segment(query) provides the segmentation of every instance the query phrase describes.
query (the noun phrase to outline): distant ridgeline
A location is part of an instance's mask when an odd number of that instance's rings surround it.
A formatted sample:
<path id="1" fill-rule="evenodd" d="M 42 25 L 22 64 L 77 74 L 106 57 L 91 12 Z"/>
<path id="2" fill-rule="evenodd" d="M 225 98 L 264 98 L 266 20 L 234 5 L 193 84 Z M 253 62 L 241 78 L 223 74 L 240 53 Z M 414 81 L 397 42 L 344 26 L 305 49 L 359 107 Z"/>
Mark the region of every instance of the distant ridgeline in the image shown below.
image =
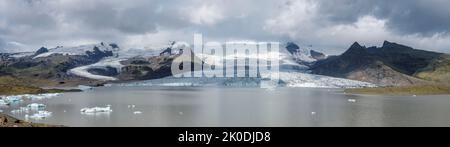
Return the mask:
<path id="1" fill-rule="evenodd" d="M 411 48 L 411 47 L 385 41 L 382 47 L 370 47 L 368 48 L 355 43 L 344 53 L 342 55 L 330 57 L 324 60 L 319 61 L 312 66 L 312 73 L 317 74 L 351 79 L 389 86 L 405 86 L 421 84 L 427 84 L 431 82 L 448 83 L 450 80 L 450 56 L 447 54 L 421 50 Z"/>
<path id="2" fill-rule="evenodd" d="M 172 76 L 171 70 L 173 61 L 191 48 L 187 44 L 173 42 L 160 50 L 121 50 L 117 44 L 112 43 L 108 44 L 104 43 L 74 47 L 58 47 L 50 49 L 43 47 L 34 52 L 22 53 L 0 53 L 0 85 L 7 85 L 13 83 L 18 85 L 35 86 L 55 86 L 85 84 L 91 85 L 102 84 L 108 81 L 128 81 L 157 79 Z M 294 43 L 287 43 L 280 51 L 280 70 L 289 70 L 304 74 L 309 73 L 334 77 L 349 79 L 387 86 L 403 86 L 433 83 L 450 83 L 450 55 L 446 54 L 415 49 L 402 45 L 385 41 L 382 47 L 364 47 L 355 42 L 344 54 L 337 56 L 328 56 L 320 52 L 304 48 Z M 195 54 L 194 59 L 192 63 L 194 67 L 201 67 L 206 63 Z"/>

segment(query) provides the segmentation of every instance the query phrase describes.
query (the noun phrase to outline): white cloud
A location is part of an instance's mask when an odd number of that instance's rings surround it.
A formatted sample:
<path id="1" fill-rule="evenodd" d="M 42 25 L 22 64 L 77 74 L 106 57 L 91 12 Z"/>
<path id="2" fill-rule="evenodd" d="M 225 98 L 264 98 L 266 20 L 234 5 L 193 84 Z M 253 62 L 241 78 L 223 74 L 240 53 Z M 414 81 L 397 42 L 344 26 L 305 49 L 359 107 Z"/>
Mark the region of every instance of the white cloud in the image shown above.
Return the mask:
<path id="1" fill-rule="evenodd" d="M 209 26 L 214 25 L 225 19 L 222 8 L 214 4 L 204 4 L 199 7 L 191 7 L 185 10 L 189 16 L 188 17 L 189 21 L 194 24 L 201 25 L 205 25 Z"/>

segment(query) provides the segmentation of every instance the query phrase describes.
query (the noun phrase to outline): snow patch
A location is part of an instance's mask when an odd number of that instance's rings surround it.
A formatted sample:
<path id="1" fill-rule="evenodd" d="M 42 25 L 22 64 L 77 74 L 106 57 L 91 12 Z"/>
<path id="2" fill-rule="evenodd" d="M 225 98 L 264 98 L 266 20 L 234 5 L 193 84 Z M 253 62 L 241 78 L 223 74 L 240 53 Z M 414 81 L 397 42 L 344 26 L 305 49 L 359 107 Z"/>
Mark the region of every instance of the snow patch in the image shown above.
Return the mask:
<path id="1" fill-rule="evenodd" d="M 111 47 L 109 44 L 103 43 L 99 43 L 101 44 L 80 45 L 82 46 L 72 47 L 59 47 L 51 49 L 49 49 L 49 52 L 38 55 L 33 58 L 34 59 L 39 58 L 48 57 L 54 54 L 59 54 L 67 56 L 68 55 L 86 55 L 86 52 L 89 51 L 93 52 L 95 47 L 96 47 L 101 51 L 112 51 L 113 53 L 117 53 L 119 49 Z"/>

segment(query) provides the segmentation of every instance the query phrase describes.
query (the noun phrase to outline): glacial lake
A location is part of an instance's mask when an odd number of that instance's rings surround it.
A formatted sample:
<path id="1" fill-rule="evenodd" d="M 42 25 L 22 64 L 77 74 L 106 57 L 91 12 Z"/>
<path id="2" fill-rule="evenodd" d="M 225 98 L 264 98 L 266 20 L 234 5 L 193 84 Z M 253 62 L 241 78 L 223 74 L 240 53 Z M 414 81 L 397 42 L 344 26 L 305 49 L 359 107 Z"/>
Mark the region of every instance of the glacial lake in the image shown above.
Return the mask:
<path id="1" fill-rule="evenodd" d="M 430 96 L 373 96 L 351 95 L 346 94 L 340 89 L 292 88 L 280 88 L 273 90 L 254 88 L 216 88 L 194 87 L 101 87 L 92 91 L 75 93 L 67 93 L 54 98 L 35 102 L 47 105 L 46 110 L 53 113 L 51 117 L 41 120 L 28 120 L 39 123 L 57 124 L 75 127 L 340 127 L 423 126 L 450 126 L 450 95 Z M 87 115 L 81 113 L 80 109 L 87 107 L 103 107 L 110 104 L 113 112 Z M 15 107 L 1 108 L 4 112 L 20 119 L 25 119 L 23 114 L 13 114 L 9 111 L 32 102 L 25 102 Z M 134 114 L 138 111 L 143 114 Z"/>

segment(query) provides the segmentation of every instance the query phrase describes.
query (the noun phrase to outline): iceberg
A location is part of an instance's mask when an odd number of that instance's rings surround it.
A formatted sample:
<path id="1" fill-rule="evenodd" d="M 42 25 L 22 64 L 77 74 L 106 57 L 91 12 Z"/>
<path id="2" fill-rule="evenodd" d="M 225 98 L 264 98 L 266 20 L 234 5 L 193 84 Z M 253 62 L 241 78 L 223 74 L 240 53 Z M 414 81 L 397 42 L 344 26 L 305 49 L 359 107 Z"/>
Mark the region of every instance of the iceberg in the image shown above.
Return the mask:
<path id="1" fill-rule="evenodd" d="M 112 112 L 112 110 L 110 106 L 106 106 L 108 107 L 100 107 L 88 108 L 84 108 L 80 110 L 82 113 L 87 114 L 104 113 L 108 113 Z"/>
<path id="2" fill-rule="evenodd" d="M 27 104 L 27 108 L 28 108 L 32 110 L 42 110 L 46 108 L 46 105 L 42 104 L 33 103 L 28 105 Z"/>
<path id="3" fill-rule="evenodd" d="M 0 106 L 6 106 L 10 104 L 6 101 L 2 99 L 0 99 Z"/>
<path id="4" fill-rule="evenodd" d="M 38 111 L 38 113 L 36 113 L 30 116 L 26 115 L 25 114 L 25 118 L 29 119 L 27 118 L 29 118 L 37 120 L 39 120 L 51 117 L 52 113 L 53 112 L 45 111 Z"/>
<path id="5" fill-rule="evenodd" d="M 13 103 L 18 103 L 22 101 L 22 97 L 24 96 L 19 95 L 17 96 L 6 96 L 4 99 L 5 102 L 10 104 Z"/>
<path id="6" fill-rule="evenodd" d="M 26 114 L 30 113 L 30 108 L 26 107 L 21 107 L 18 109 L 12 110 L 11 113 L 16 114 L 21 114 L 26 113 Z"/>

